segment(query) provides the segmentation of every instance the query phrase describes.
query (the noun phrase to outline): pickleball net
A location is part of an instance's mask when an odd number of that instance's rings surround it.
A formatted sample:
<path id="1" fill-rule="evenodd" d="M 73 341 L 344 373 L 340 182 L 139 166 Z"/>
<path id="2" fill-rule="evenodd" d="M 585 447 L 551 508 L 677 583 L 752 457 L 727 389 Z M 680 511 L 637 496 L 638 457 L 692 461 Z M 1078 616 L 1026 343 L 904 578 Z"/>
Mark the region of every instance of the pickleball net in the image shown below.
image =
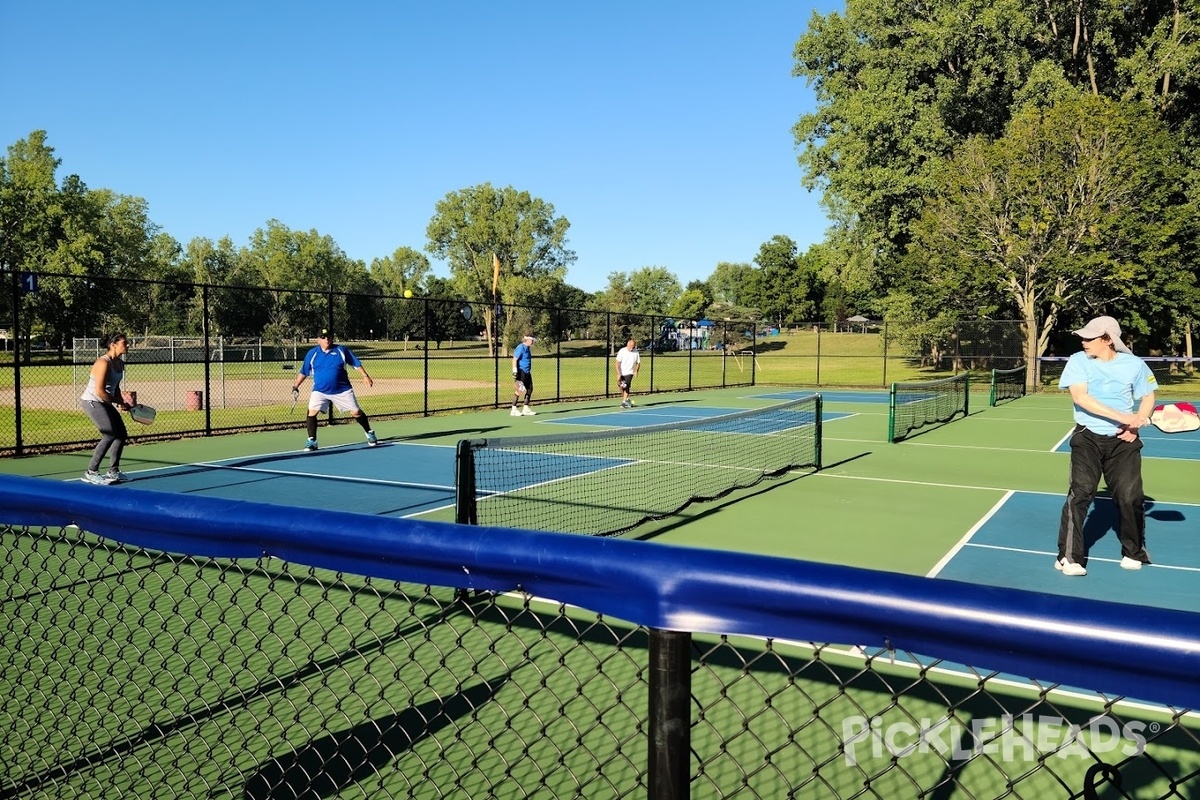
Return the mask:
<path id="1" fill-rule="evenodd" d="M 969 373 L 964 372 L 952 377 L 922 382 L 895 382 L 890 385 L 889 400 L 888 442 L 897 442 L 909 437 L 915 432 L 928 426 L 947 423 L 960 415 L 964 417 L 969 413 Z"/>
<path id="2" fill-rule="evenodd" d="M 612 537 L 678 513 L 693 503 L 709 502 L 797 469 L 821 467 L 821 397 L 815 394 L 770 407 L 650 426 L 548 436 L 462 440 L 458 443 L 456 473 L 456 520 L 460 523 Z"/>
<path id="3" fill-rule="evenodd" d="M 1026 395 L 1027 380 L 1026 382 L 1027 368 L 1023 365 L 1012 369 L 993 369 L 991 373 L 991 383 L 989 395 L 989 406 L 994 406 L 1003 401 L 1016 399 Z"/>

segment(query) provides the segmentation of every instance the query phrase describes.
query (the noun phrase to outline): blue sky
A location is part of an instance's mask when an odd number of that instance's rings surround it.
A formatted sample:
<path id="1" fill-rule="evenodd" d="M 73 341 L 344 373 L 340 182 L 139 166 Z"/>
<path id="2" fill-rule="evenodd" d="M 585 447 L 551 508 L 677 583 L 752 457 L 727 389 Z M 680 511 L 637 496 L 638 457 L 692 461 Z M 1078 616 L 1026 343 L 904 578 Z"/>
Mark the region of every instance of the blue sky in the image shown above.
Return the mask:
<path id="1" fill-rule="evenodd" d="M 258 0 L 66 2 L 0 3 L 0 69 L 5 77 L 0 143 L 6 147 L 42 128 L 61 163 L 58 179 L 75 172 L 88 186 L 146 198 L 152 220 L 180 241 L 228 236 L 239 246 L 270 219 L 332 237 L 348 255 L 368 263 L 405 245 L 422 251 L 436 202 L 450 192 L 486 182 L 523 190 L 550 203 L 571 222 L 568 246 L 579 255 L 566 280 L 590 292 L 602 289 L 609 273 L 661 265 L 686 282 L 706 278 L 720 261 L 751 262 L 761 244 L 780 233 L 806 247 L 822 239 L 828 223 L 817 196 L 803 189 L 790 126 L 815 103 L 805 80 L 791 77 L 793 47 L 812 15 L 843 7 L 781 0 L 661 2 L 330 2 Z"/>

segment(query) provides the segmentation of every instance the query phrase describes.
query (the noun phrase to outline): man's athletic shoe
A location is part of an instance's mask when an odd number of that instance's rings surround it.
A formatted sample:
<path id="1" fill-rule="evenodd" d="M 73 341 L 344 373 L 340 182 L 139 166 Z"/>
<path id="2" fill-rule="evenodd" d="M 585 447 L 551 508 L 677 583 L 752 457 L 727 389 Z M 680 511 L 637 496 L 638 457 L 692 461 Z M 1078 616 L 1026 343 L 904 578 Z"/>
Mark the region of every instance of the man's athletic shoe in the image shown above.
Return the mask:
<path id="1" fill-rule="evenodd" d="M 369 447 L 375 447 L 378 441 L 376 433 L 372 429 L 366 433 L 367 442 Z"/>
<path id="2" fill-rule="evenodd" d="M 1141 569 L 1144 563 L 1140 560 L 1127 557 L 1122 557 L 1120 565 L 1123 569 L 1132 570 L 1136 570 Z"/>
<path id="3" fill-rule="evenodd" d="M 626 400 L 627 401 L 622 401 L 621 406 L 623 408 L 630 408 L 631 406 L 630 402 Z"/>
<path id="4" fill-rule="evenodd" d="M 118 469 L 109 469 L 104 477 L 107 478 L 109 483 L 117 483 L 129 481 L 129 477 Z"/>
<path id="5" fill-rule="evenodd" d="M 304 447 L 304 451 L 311 452 L 316 451 L 318 448 L 317 442 L 315 438 L 308 438 Z"/>
<path id="6" fill-rule="evenodd" d="M 1075 562 L 1069 561 L 1065 558 L 1055 561 L 1055 568 L 1067 576 L 1086 576 L 1087 572 L 1085 567 Z"/>
<path id="7" fill-rule="evenodd" d="M 536 415 L 536 412 L 532 410 L 529 406 L 524 406 L 522 411 L 520 412 L 522 416 L 531 416 Z"/>
<path id="8" fill-rule="evenodd" d="M 89 469 L 81 476 L 81 480 L 84 482 L 96 485 L 110 485 L 113 481 L 106 475 L 101 475 L 99 472 Z"/>
<path id="9" fill-rule="evenodd" d="M 520 410 L 517 406 L 513 406 L 510 412 L 510 416 L 516 417 L 523 416 Z"/>

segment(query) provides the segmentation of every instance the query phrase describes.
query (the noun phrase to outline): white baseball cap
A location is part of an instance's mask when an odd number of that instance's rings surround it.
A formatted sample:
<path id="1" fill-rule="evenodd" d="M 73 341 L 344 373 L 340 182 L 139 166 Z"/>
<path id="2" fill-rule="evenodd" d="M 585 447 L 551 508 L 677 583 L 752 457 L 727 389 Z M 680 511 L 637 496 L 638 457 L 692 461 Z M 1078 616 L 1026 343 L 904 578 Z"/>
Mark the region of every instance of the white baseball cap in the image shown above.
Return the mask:
<path id="1" fill-rule="evenodd" d="M 1131 350 L 1124 344 L 1121 338 L 1122 331 L 1118 322 L 1112 316 L 1101 316 L 1091 320 L 1083 328 L 1073 331 L 1076 335 L 1084 339 L 1094 339 L 1107 334 L 1116 351 L 1133 354 Z"/>

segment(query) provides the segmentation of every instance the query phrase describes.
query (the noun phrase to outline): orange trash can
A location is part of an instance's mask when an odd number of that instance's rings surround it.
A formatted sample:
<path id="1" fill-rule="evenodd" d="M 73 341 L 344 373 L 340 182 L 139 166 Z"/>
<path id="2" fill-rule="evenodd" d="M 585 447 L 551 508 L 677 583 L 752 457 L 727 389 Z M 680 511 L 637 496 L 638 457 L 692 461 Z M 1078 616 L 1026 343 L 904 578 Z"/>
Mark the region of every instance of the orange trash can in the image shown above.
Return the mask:
<path id="1" fill-rule="evenodd" d="M 203 408 L 203 391 L 189 391 L 187 397 L 187 409 L 190 411 L 197 411 Z"/>

